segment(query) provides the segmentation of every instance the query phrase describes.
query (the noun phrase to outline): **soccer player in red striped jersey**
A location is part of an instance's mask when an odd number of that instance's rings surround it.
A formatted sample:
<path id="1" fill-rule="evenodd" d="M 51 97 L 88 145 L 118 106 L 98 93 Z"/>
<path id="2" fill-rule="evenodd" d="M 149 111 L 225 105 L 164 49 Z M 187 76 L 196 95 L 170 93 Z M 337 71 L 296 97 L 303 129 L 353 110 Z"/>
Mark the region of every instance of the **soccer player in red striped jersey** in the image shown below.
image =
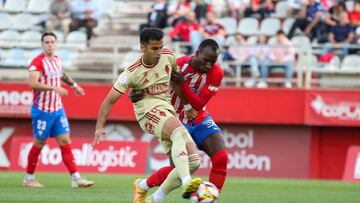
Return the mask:
<path id="1" fill-rule="evenodd" d="M 71 175 L 71 184 L 73 188 L 82 187 L 87 187 L 92 186 L 94 182 L 82 178 L 77 170 L 71 149 L 70 132 L 68 120 L 63 107 L 61 96 L 67 95 L 68 91 L 61 86 L 62 81 L 71 86 L 78 95 L 84 95 L 85 91 L 62 70 L 62 60 L 55 53 L 57 46 L 57 39 L 55 34 L 51 32 L 47 32 L 42 35 L 41 40 L 43 51 L 41 54 L 34 58 L 29 67 L 29 85 L 33 91 L 33 104 L 31 110 L 31 114 L 34 137 L 34 143 L 28 154 L 28 162 L 25 176 L 23 182 L 25 187 L 40 188 L 44 186 L 35 179 L 34 174 L 40 152 L 48 137 L 54 137 L 59 145 L 63 161 Z"/>
<path id="2" fill-rule="evenodd" d="M 218 44 L 213 39 L 206 39 L 200 45 L 194 56 L 184 56 L 177 59 L 177 62 L 179 70 L 172 75 L 172 81 L 176 84 L 171 91 L 172 98 L 171 102 L 179 119 L 189 131 L 193 139 L 199 148 L 203 151 L 211 158 L 212 166 L 208 180 L 214 184 L 221 190 L 225 182 L 227 170 L 228 155 L 225 149 L 225 144 L 223 136 L 220 129 L 212 119 L 208 111 L 206 111 L 205 106 L 212 97 L 216 95 L 224 75 L 223 71 L 220 66 L 216 63 L 219 52 Z M 134 203 L 139 203 L 138 199 L 142 199 L 146 194 L 148 189 L 155 186 L 160 186 L 173 168 L 173 166 L 167 166 L 160 169 L 146 179 L 137 179 L 134 183 Z M 142 93 L 134 91 L 129 94 L 131 100 L 136 101 L 142 98 Z M 157 195 L 156 191 L 153 195 Z"/>

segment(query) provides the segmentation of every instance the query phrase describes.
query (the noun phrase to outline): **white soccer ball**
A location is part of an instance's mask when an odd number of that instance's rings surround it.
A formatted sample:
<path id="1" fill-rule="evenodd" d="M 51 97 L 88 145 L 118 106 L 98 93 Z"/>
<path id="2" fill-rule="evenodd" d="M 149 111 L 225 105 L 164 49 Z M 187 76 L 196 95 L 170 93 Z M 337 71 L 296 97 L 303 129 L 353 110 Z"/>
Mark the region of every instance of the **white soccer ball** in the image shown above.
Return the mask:
<path id="1" fill-rule="evenodd" d="M 197 191 L 192 194 L 190 199 L 192 203 L 215 203 L 218 199 L 219 195 L 219 191 L 215 185 L 209 182 L 203 181 L 200 185 Z"/>

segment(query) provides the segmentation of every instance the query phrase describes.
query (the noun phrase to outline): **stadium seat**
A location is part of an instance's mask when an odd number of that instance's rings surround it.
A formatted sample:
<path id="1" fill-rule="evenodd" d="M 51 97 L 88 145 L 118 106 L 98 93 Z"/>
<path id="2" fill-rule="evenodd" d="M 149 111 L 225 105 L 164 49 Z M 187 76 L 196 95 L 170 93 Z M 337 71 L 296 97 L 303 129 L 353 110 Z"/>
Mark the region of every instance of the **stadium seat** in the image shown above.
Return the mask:
<path id="1" fill-rule="evenodd" d="M 6 30 L 1 33 L 0 34 L 0 47 L 6 48 L 10 48 L 14 47 L 18 45 L 20 41 L 20 35 L 17 31 L 11 30 Z"/>
<path id="2" fill-rule="evenodd" d="M 285 19 L 285 20 L 282 26 L 282 30 L 286 33 L 284 34 L 288 34 L 291 28 L 291 27 L 295 21 L 295 19 L 293 18 L 289 18 Z"/>
<path id="3" fill-rule="evenodd" d="M 256 18 L 248 17 L 249 18 L 244 18 L 239 22 L 238 31 L 240 33 L 246 36 L 255 35 L 259 34 L 259 23 L 257 19 Z"/>
<path id="4" fill-rule="evenodd" d="M 291 39 L 291 40 L 294 46 L 295 50 L 295 52 L 299 54 L 300 53 L 304 53 L 308 51 L 311 46 L 309 38 L 305 36 L 296 36 Z"/>
<path id="5" fill-rule="evenodd" d="M 11 49 L 7 52 L 3 61 L 1 61 L 1 65 L 3 66 L 10 67 L 22 67 L 27 66 L 25 59 L 25 50 L 23 49 L 17 48 L 13 48 L 15 49 Z"/>
<path id="6" fill-rule="evenodd" d="M 122 60 L 122 64 L 121 62 L 119 69 L 122 70 L 123 70 L 129 66 L 133 63 L 134 63 L 136 59 L 140 56 L 140 53 L 138 52 L 127 52 Z"/>
<path id="7" fill-rule="evenodd" d="M 256 36 L 250 36 L 249 38 L 248 36 L 247 43 L 247 44 L 252 45 L 257 45 L 258 39 L 258 37 Z"/>
<path id="8" fill-rule="evenodd" d="M 268 45 L 273 45 L 277 43 L 277 41 L 276 36 L 273 36 L 269 38 L 267 42 Z"/>
<path id="9" fill-rule="evenodd" d="M 27 12 L 36 13 L 48 13 L 51 1 L 47 0 L 29 0 L 26 10 Z"/>
<path id="10" fill-rule="evenodd" d="M 40 54 L 40 52 L 41 54 L 43 50 L 41 49 L 35 49 L 25 52 L 24 57 L 25 62 L 26 60 L 26 64 L 30 64 L 34 58 Z"/>
<path id="11" fill-rule="evenodd" d="M 34 19 L 32 15 L 24 13 L 20 13 L 13 17 L 11 20 L 12 23 L 11 28 L 16 30 L 23 31 L 31 29 L 34 25 Z"/>
<path id="12" fill-rule="evenodd" d="M 53 30 L 55 31 L 51 31 L 56 35 L 57 39 L 58 46 L 59 45 L 65 44 L 64 43 L 65 40 L 63 32 L 57 30 Z"/>
<path id="13" fill-rule="evenodd" d="M 87 40 L 86 35 L 84 32 L 78 31 L 72 31 L 74 32 L 70 32 L 66 40 L 65 47 L 69 49 L 80 50 L 84 50 L 86 47 Z"/>
<path id="14" fill-rule="evenodd" d="M 280 26 L 280 20 L 276 18 L 267 18 L 263 20 L 260 27 L 260 34 L 264 35 L 269 36 L 275 35 L 277 31 L 279 31 L 281 27 Z"/>
<path id="15" fill-rule="evenodd" d="M 298 63 L 297 64 L 297 68 L 304 70 L 307 70 L 305 69 L 310 68 L 312 70 L 317 70 L 319 66 L 318 65 L 318 61 L 316 56 L 314 55 L 310 55 L 310 60 L 309 60 L 307 55 L 301 54 L 303 55 L 299 55 Z"/>
<path id="16" fill-rule="evenodd" d="M 360 56 L 356 55 L 347 55 L 343 60 L 341 66 L 341 70 L 348 71 L 353 71 L 357 73 L 359 73 L 360 71 Z"/>
<path id="17" fill-rule="evenodd" d="M 3 10 L 7 12 L 20 12 L 25 10 L 27 2 L 27 0 L 7 0 L 5 3 L 4 8 Z"/>
<path id="18" fill-rule="evenodd" d="M 111 16 L 113 13 L 114 12 L 115 12 L 117 8 L 116 7 L 116 2 L 115 4 L 114 0 L 97 0 L 97 4 L 98 2 L 100 12 L 102 15 L 106 14 Z"/>
<path id="19" fill-rule="evenodd" d="M 20 47 L 27 48 L 32 48 L 39 47 L 41 43 L 41 38 L 42 34 L 40 32 L 36 31 L 25 31 L 21 36 Z"/>
<path id="20" fill-rule="evenodd" d="M 220 19 L 220 24 L 224 26 L 226 34 L 229 35 L 235 34 L 237 31 L 237 23 L 235 19 L 231 17 L 225 17 Z"/>
<path id="21" fill-rule="evenodd" d="M 4 59 L 6 55 L 6 51 L 2 49 L 0 49 L 0 63 L 3 59 L 4 61 Z"/>
<path id="22" fill-rule="evenodd" d="M 71 63 L 72 61 L 70 51 L 64 49 L 60 49 L 58 50 L 57 50 L 56 54 L 58 54 L 62 60 L 62 62 L 63 68 L 67 68 L 71 67 Z"/>
<path id="23" fill-rule="evenodd" d="M 9 14 L 5 13 L 0 13 L 0 30 L 5 30 L 10 28 L 11 26 L 11 18 Z"/>
<path id="24" fill-rule="evenodd" d="M 271 17 L 280 18 L 285 18 L 287 15 L 288 5 L 287 1 L 278 1 L 275 7 L 275 13 L 273 13 L 272 12 Z"/>
<path id="25" fill-rule="evenodd" d="M 228 36 L 225 40 L 225 46 L 228 46 L 232 44 L 235 44 L 236 42 L 235 36 Z"/>

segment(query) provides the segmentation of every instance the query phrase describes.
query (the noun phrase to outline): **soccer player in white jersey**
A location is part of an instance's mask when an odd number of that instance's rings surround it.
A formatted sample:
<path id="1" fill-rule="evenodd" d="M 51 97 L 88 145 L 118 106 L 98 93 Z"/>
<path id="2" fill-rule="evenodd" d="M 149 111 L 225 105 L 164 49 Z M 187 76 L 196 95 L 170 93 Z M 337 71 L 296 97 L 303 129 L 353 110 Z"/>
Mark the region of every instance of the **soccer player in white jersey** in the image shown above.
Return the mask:
<path id="1" fill-rule="evenodd" d="M 131 88 L 143 91 L 145 95 L 144 99 L 134 103 L 134 107 L 136 118 L 142 129 L 146 132 L 155 135 L 159 140 L 165 151 L 173 160 L 175 167 L 173 171 L 181 181 L 183 189 L 183 198 L 189 198 L 192 193 L 197 190 L 201 182 L 201 178 L 192 178 L 190 174 L 199 168 L 200 164 L 200 157 L 196 152 L 196 145 L 187 130 L 176 117 L 174 108 L 170 101 L 169 87 L 172 70 L 177 69 L 176 59 L 172 51 L 163 47 L 163 34 L 162 30 L 155 28 L 146 28 L 140 34 L 140 44 L 142 55 L 131 65 L 122 72 L 100 107 L 96 128 L 93 145 L 96 145 L 105 135 L 105 124 L 114 103 L 126 92 L 128 88 Z M 160 202 L 152 198 L 151 202 Z"/>
<path id="2" fill-rule="evenodd" d="M 68 120 L 63 107 L 61 96 L 67 95 L 68 91 L 61 86 L 61 81 L 71 86 L 78 95 L 84 95 L 85 91 L 62 70 L 62 60 L 55 53 L 57 46 L 57 38 L 55 34 L 51 32 L 47 32 L 42 35 L 41 40 L 43 52 L 34 58 L 29 67 L 29 85 L 33 92 L 33 103 L 31 109 L 31 114 L 34 139 L 33 145 L 28 155 L 28 162 L 25 176 L 23 182 L 24 186 L 34 188 L 40 188 L 44 186 L 35 179 L 34 174 L 40 152 L 48 137 L 54 137 L 59 145 L 63 161 L 71 175 L 71 184 L 72 188 L 93 186 L 94 182 L 82 178 L 77 170 L 71 148 L 70 132 Z"/>

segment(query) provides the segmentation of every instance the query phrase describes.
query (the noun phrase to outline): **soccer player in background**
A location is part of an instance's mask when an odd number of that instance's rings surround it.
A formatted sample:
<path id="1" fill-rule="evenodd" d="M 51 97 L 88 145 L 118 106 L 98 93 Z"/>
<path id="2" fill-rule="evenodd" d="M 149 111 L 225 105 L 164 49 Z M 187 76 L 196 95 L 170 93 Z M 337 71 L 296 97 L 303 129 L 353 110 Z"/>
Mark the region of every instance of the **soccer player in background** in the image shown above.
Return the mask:
<path id="1" fill-rule="evenodd" d="M 201 182 L 201 178 L 192 178 L 189 172 L 197 170 L 200 165 L 200 157 L 196 152 L 196 145 L 187 130 L 175 116 L 175 111 L 170 101 L 170 95 L 168 92 L 172 70 L 177 68 L 176 59 L 172 51 L 163 47 L 163 34 L 162 30 L 155 28 L 146 28 L 140 32 L 140 47 L 143 54 L 136 61 L 122 72 L 104 100 L 99 110 L 93 144 L 95 146 L 105 135 L 105 124 L 113 105 L 126 92 L 128 88 L 131 88 L 143 91 L 145 95 L 143 99 L 135 103 L 134 107 L 136 118 L 141 128 L 146 132 L 155 135 L 159 140 L 166 153 L 171 156 L 175 166 L 174 173 L 176 178 L 180 178 L 184 193 L 183 198 L 189 198 L 191 193 L 197 190 Z M 172 183 L 165 181 L 165 184 L 171 185 Z"/>
<path id="2" fill-rule="evenodd" d="M 31 109 L 31 114 L 34 137 L 34 142 L 28 156 L 28 162 L 25 177 L 23 181 L 25 187 L 39 188 L 44 186 L 35 179 L 34 174 L 40 152 L 48 137 L 54 137 L 59 145 L 63 161 L 71 175 L 71 184 L 73 188 L 82 187 L 87 187 L 92 186 L 94 182 L 82 178 L 77 170 L 71 148 L 70 132 L 68 120 L 63 107 L 61 96 L 67 95 L 68 91 L 62 87 L 61 82 L 62 81 L 71 86 L 78 95 L 84 95 L 85 91 L 62 70 L 62 60 L 55 53 L 57 46 L 57 38 L 55 34 L 51 32 L 45 32 L 41 38 L 43 52 L 34 58 L 29 67 L 29 85 L 33 92 L 34 97 Z"/>
<path id="3" fill-rule="evenodd" d="M 209 181 L 216 185 L 220 191 L 224 184 L 227 172 L 228 153 L 225 149 L 225 144 L 223 136 L 220 129 L 215 123 L 208 112 L 205 110 L 205 106 L 208 102 L 216 93 L 224 75 L 223 70 L 216 63 L 219 52 L 219 47 L 215 40 L 209 39 L 205 39 L 200 45 L 194 56 L 184 56 L 177 59 L 177 63 L 179 68 L 179 72 L 173 72 L 172 81 L 176 84 L 171 91 L 172 99 L 171 101 L 176 111 L 177 116 L 187 128 L 198 147 L 203 151 L 211 158 L 212 166 L 209 177 Z M 167 166 L 158 170 L 146 179 L 136 179 L 133 185 L 134 193 L 134 203 L 143 203 L 147 192 L 151 187 L 160 186 L 167 177 L 173 168 L 173 166 Z M 133 91 L 129 95 L 130 99 L 134 102 L 142 99 L 144 93 Z M 160 187 L 152 196 L 164 193 L 158 191 L 163 189 Z"/>

